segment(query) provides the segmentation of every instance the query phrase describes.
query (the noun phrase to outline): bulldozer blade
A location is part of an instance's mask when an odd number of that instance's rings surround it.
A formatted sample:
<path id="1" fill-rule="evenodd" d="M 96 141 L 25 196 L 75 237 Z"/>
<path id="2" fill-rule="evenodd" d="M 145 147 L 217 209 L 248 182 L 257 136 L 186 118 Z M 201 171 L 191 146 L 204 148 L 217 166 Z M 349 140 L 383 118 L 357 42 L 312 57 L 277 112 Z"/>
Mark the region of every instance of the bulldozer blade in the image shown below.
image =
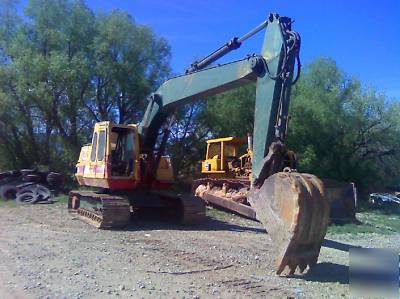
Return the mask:
<path id="1" fill-rule="evenodd" d="M 325 197 L 323 183 L 315 175 L 292 172 L 279 172 L 267 178 L 259 189 L 255 188 L 249 192 L 248 199 L 252 207 L 255 209 L 257 218 L 264 226 L 273 241 L 277 255 L 277 275 L 281 274 L 288 265 L 290 275 L 294 273 L 298 267 L 301 273 L 309 266 L 310 268 L 316 264 L 319 254 L 322 242 L 325 236 L 329 220 L 329 212 L 330 206 L 328 201 Z"/>

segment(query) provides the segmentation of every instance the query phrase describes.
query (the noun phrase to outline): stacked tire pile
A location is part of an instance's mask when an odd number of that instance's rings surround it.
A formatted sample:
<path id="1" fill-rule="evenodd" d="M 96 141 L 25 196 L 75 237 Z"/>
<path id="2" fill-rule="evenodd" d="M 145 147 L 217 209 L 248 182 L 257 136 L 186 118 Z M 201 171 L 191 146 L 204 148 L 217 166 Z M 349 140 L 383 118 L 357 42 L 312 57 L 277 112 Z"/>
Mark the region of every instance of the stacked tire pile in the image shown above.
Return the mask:
<path id="1" fill-rule="evenodd" d="M 23 169 L 21 170 L 14 170 L 0 173 L 0 200 L 14 200 L 19 203 L 29 204 L 40 203 L 50 203 L 54 202 L 54 194 L 60 190 L 62 183 L 62 174 L 55 172 L 42 172 L 30 169 Z"/>

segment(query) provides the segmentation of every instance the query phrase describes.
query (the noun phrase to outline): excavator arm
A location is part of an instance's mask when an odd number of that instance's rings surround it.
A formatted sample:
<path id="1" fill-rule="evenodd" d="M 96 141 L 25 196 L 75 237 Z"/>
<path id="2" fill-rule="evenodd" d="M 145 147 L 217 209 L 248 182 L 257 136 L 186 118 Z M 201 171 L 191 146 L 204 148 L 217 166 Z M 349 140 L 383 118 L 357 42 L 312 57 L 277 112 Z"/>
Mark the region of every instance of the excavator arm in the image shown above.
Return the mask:
<path id="1" fill-rule="evenodd" d="M 252 180 L 247 199 L 256 212 L 257 217 L 272 237 L 277 255 L 277 273 L 280 274 L 288 265 L 292 274 L 298 266 L 302 272 L 307 266 L 312 266 L 316 263 L 328 223 L 329 205 L 325 199 L 323 185 L 317 177 L 309 174 L 302 174 L 292 170 L 283 172 L 283 159 L 287 151 L 284 142 L 286 136 L 291 86 L 296 81 L 300 71 L 299 53 L 300 49 L 300 36 L 291 29 L 292 20 L 272 13 L 267 20 L 241 38 L 234 38 L 205 58 L 192 64 L 185 74 L 171 79 L 162 84 L 158 90 L 149 97 L 149 103 L 142 121 L 139 126 L 139 132 L 143 141 L 143 152 L 152 156 L 160 129 L 167 119 L 178 107 L 256 81 L 255 117 L 253 137 Z M 241 60 L 225 64 L 208 67 L 224 55 L 239 47 L 242 42 L 266 27 L 261 55 L 253 55 Z M 296 58 L 298 62 L 297 76 L 294 80 Z M 155 162 L 152 169 L 158 168 Z"/>
<path id="2" fill-rule="evenodd" d="M 186 104 L 242 86 L 251 82 L 256 82 L 256 99 L 254 133 L 253 177 L 256 181 L 263 170 L 263 161 L 268 152 L 271 145 L 274 141 L 284 141 L 286 133 L 288 108 L 290 99 L 290 91 L 294 71 L 295 59 L 299 57 L 300 43 L 300 38 L 298 34 L 291 30 L 291 19 L 275 14 L 271 14 L 268 19 L 241 38 L 234 38 L 223 46 L 202 60 L 192 64 L 185 74 L 168 80 L 162 84 L 158 90 L 149 97 L 149 102 L 143 119 L 139 127 L 139 133 L 143 136 L 145 152 L 152 153 L 160 129 L 168 116 L 178 108 Z M 266 28 L 261 54 L 249 56 L 245 59 L 208 68 L 206 67 L 231 51 L 240 47 L 241 43 L 264 28 Z"/>
<path id="3" fill-rule="evenodd" d="M 139 132 L 144 134 L 144 148 L 152 151 L 160 128 L 165 121 L 166 117 L 173 113 L 178 107 L 192 102 L 198 100 L 256 81 L 261 74 L 261 69 L 263 69 L 262 62 L 263 58 L 259 56 L 254 56 L 246 59 L 222 65 L 173 78 L 167 81 L 152 95 L 143 120 L 139 128 Z"/>

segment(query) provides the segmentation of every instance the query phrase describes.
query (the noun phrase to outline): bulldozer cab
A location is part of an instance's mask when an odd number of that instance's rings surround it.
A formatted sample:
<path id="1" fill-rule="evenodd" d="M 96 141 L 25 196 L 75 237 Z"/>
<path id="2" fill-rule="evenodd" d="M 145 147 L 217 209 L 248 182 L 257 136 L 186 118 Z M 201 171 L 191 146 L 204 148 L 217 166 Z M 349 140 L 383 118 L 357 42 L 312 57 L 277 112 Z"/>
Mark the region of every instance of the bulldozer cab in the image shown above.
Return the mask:
<path id="1" fill-rule="evenodd" d="M 230 175 L 234 176 L 232 169 L 241 167 L 241 162 L 240 158 L 246 153 L 246 148 L 247 142 L 246 138 L 234 137 L 226 137 L 224 138 L 213 139 L 207 141 L 207 146 L 206 159 L 202 161 L 202 173 L 208 175 L 212 177 L 225 177 Z"/>

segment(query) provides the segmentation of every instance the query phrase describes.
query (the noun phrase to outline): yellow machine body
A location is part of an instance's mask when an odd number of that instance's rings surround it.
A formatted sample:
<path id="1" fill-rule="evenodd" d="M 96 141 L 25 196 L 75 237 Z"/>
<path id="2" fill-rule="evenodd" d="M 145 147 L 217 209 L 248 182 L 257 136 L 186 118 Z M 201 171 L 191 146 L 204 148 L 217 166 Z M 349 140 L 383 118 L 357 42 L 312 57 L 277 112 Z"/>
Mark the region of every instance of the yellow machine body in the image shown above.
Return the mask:
<path id="1" fill-rule="evenodd" d="M 239 137 L 222 137 L 224 138 L 211 139 L 206 141 L 207 145 L 206 156 L 205 160 L 201 161 L 201 172 L 211 178 L 246 178 L 251 179 L 253 153 L 251 147 L 251 143 L 248 139 Z M 292 169 L 296 169 L 296 159 L 295 154 L 292 150 L 287 150 L 284 164 Z"/>
<path id="2" fill-rule="evenodd" d="M 140 140 L 136 124 L 124 125 L 116 124 L 106 121 L 97 123 L 95 125 L 91 144 L 83 146 L 81 149 L 75 175 L 80 185 L 90 186 L 113 189 L 134 189 L 139 183 L 143 183 L 142 173 L 147 164 L 146 157 L 140 155 Z M 173 181 L 173 172 L 169 156 L 162 156 L 159 163 L 156 173 L 155 183 L 159 185 L 171 184 Z"/>
<path id="3" fill-rule="evenodd" d="M 234 137 L 225 137 L 216 139 L 206 140 L 207 144 L 206 159 L 202 161 L 202 165 L 201 170 L 203 174 L 206 174 L 210 177 L 231 177 L 249 175 L 249 172 L 241 171 L 246 168 L 246 162 L 251 161 L 252 151 L 248 148 L 246 149 L 247 142 L 246 138 Z M 251 171 L 251 165 L 247 165 L 250 168 L 247 170 Z"/>

